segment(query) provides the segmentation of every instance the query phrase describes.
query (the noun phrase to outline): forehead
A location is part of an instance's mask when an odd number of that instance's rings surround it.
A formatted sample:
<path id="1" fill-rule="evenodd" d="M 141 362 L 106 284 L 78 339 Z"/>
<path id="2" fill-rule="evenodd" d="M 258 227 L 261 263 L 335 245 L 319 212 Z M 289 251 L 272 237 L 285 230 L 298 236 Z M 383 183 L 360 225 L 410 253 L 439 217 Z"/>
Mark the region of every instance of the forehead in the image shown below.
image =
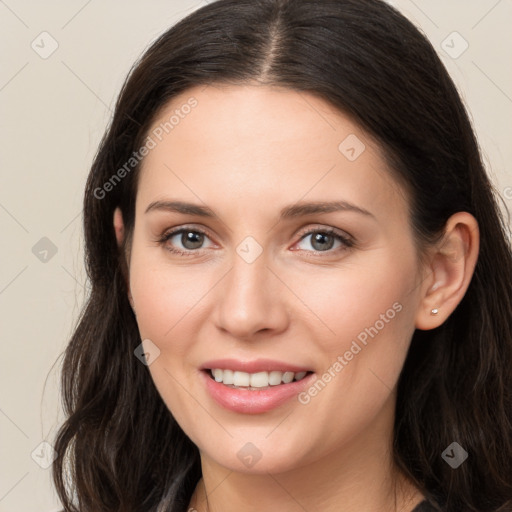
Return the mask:
<path id="1" fill-rule="evenodd" d="M 385 210 L 391 206 L 405 208 L 395 197 L 403 194 L 390 174 L 379 145 L 354 122 L 327 102 L 311 94 L 283 88 L 257 85 L 211 85 L 191 88 L 176 97 L 162 109 L 148 132 L 153 147 L 143 161 L 137 198 L 146 203 L 167 195 L 198 201 L 203 198 L 218 204 L 243 198 L 247 209 L 261 208 L 264 197 L 266 210 L 303 199 L 313 200 L 331 200 L 348 199 Z"/>

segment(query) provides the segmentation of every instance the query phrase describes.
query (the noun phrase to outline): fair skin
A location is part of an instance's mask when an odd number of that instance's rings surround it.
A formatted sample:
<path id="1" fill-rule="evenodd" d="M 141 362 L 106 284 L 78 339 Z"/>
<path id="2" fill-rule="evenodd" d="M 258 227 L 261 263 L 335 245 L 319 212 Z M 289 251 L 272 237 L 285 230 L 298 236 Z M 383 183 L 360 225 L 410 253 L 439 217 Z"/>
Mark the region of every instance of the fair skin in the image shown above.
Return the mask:
<path id="1" fill-rule="evenodd" d="M 149 339 L 161 352 L 148 368 L 160 395 L 185 433 L 199 447 L 203 475 L 189 505 L 197 511 L 224 512 L 245 511 L 292 512 L 320 510 L 324 512 L 411 511 L 423 495 L 394 469 L 391 450 L 397 381 L 415 328 L 431 329 L 441 325 L 461 301 L 470 281 L 478 255 L 478 225 L 470 214 L 459 212 L 447 222 L 444 239 L 430 250 L 425 265 L 420 264 L 409 217 L 407 196 L 388 171 L 379 147 L 360 127 L 322 100 L 310 94 L 258 85 L 196 87 L 173 99 L 153 125 L 158 126 L 193 95 L 199 103 L 145 157 L 138 184 L 135 223 L 129 256 L 129 288 L 142 340 Z M 258 414 L 245 414 L 224 408 L 210 397 L 199 374 L 204 361 L 227 357 L 243 360 L 268 358 L 308 367 L 319 380 L 366 328 L 378 325 L 378 333 L 306 405 L 293 398 L 274 409 Z M 278 219 L 281 210 L 291 205 L 325 201 L 345 201 L 369 213 L 347 210 Z M 216 216 L 207 217 L 148 207 L 157 201 L 173 200 L 209 207 Z M 179 234 L 161 243 L 162 235 L 182 226 L 207 233 L 198 249 Z M 250 264 L 237 253 L 237 246 L 249 236 L 256 240 L 263 252 Z M 352 161 L 337 147 L 352 133 L 366 146 L 363 152 Z M 250 441 L 262 456 L 252 467 L 245 467 L 236 453 Z M 353 241 L 351 246 L 331 236 L 315 244 L 314 233 L 330 228 Z M 125 237 L 121 211 L 115 210 L 114 224 L 119 246 Z M 393 318 L 376 324 L 394 306 Z M 170 247 L 189 252 L 186 256 L 170 252 Z"/>

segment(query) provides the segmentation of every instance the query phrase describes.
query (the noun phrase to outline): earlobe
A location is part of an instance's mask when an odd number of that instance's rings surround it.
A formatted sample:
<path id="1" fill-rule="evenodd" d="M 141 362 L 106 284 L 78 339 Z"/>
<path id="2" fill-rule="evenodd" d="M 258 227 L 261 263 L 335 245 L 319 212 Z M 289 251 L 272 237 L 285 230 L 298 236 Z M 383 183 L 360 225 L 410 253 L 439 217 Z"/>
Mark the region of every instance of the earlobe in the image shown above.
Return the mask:
<path id="1" fill-rule="evenodd" d="M 122 213 L 119 207 L 117 207 L 114 212 L 113 218 L 113 222 L 117 243 L 120 248 L 124 240 L 124 224 L 123 220 Z"/>
<path id="2" fill-rule="evenodd" d="M 416 329 L 429 330 L 438 327 L 451 315 L 463 298 L 472 278 L 478 257 L 479 247 L 479 233 L 478 224 L 475 218 L 467 212 L 459 212 L 450 217 L 446 225 L 445 233 L 440 243 L 433 248 L 427 275 L 422 291 L 422 295 L 416 314 Z"/>

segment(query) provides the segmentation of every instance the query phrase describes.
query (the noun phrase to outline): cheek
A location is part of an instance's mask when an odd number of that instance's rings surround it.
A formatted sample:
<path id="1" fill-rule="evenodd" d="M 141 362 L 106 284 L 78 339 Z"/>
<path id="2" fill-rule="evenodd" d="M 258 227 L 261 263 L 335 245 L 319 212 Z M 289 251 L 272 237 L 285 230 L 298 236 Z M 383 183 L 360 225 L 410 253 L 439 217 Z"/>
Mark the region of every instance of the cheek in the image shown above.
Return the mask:
<path id="1" fill-rule="evenodd" d="M 199 384 L 194 374 L 198 371 L 192 362 L 193 349 L 200 324 L 198 317 L 204 304 L 201 300 L 212 286 L 204 274 L 195 276 L 191 268 L 167 265 L 154 261 L 147 255 L 135 253 L 132 257 L 130 273 L 130 286 L 136 309 L 137 321 L 141 338 L 151 340 L 159 349 L 158 356 L 148 368 L 152 379 L 164 402 L 182 428 L 188 432 L 192 429 L 198 413 L 195 401 L 189 397 L 198 395 L 199 391 L 190 386 Z M 200 424 L 204 424 L 205 418 L 201 418 Z"/>
<path id="2" fill-rule="evenodd" d="M 297 295 L 304 297 L 310 310 L 315 312 L 324 325 L 323 347 L 327 353 L 342 353 L 351 348 L 352 341 L 358 341 L 362 347 L 369 345 L 369 340 L 382 339 L 398 340 L 400 333 L 409 334 L 415 308 L 413 302 L 414 297 L 416 268 L 414 258 L 412 253 L 399 259 L 392 252 L 371 257 L 373 261 L 340 269 L 339 272 L 316 273 L 310 278 L 295 279 L 297 286 Z"/>
<path id="3" fill-rule="evenodd" d="M 414 252 L 398 255 L 391 252 L 379 255 L 374 264 L 367 264 L 340 271 L 334 281 L 327 273 L 324 277 L 316 275 L 315 289 L 325 291 L 309 295 L 308 305 L 322 320 L 328 330 L 317 320 L 317 353 L 322 355 L 323 373 L 317 377 L 327 385 L 320 383 L 315 387 L 321 389 L 322 399 L 316 400 L 316 390 L 312 389 L 311 394 L 303 397 L 304 402 L 311 400 L 311 410 L 328 422 L 335 418 L 342 424 L 356 428 L 357 424 L 368 422 L 388 399 L 399 377 L 414 330 L 415 303 L 414 298 L 416 267 Z M 313 282 L 302 282 L 303 289 L 297 293 L 306 293 L 306 287 Z M 332 406 L 338 402 L 342 396 L 344 407 Z M 346 411 L 351 411 L 349 421 Z"/>
<path id="4" fill-rule="evenodd" d="M 339 443 L 341 439 L 349 439 L 366 426 L 371 425 L 379 412 L 391 398 L 403 365 L 414 329 L 413 278 L 415 267 L 412 259 L 409 268 L 402 260 L 402 266 L 395 265 L 391 257 L 386 265 L 386 259 L 381 259 L 381 266 L 371 270 L 367 266 L 364 272 L 346 272 L 335 282 L 325 279 L 324 290 L 330 290 L 325 295 L 318 294 L 310 306 L 334 333 L 330 333 L 318 322 L 317 333 L 324 332 L 324 336 L 318 336 L 316 351 L 322 358 L 324 372 L 318 375 L 319 382 L 312 386 L 300 397 L 301 403 L 305 405 L 304 412 L 319 429 L 319 434 L 327 445 Z M 330 428 L 334 424 L 338 425 L 338 430 Z"/>
<path id="5" fill-rule="evenodd" d="M 154 261 L 149 257 L 135 253 L 132 258 L 130 273 L 130 286 L 136 309 L 139 328 L 142 337 L 149 338 L 157 342 L 163 342 L 167 339 L 172 338 L 176 331 L 182 330 L 184 326 L 191 326 L 187 318 L 195 308 L 200 308 L 201 300 L 213 286 L 209 278 L 209 274 L 191 267 L 171 265 L 161 261 Z"/>

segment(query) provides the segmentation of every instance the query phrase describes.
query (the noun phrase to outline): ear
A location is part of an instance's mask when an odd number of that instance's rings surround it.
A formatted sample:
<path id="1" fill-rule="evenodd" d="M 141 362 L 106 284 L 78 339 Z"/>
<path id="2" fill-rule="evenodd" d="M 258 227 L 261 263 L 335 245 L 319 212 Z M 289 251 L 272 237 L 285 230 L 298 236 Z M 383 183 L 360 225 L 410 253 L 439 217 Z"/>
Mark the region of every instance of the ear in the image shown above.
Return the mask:
<path id="1" fill-rule="evenodd" d="M 125 237 L 125 231 L 123 218 L 122 213 L 119 207 L 117 207 L 114 212 L 113 219 L 113 224 L 118 247 L 122 250 Z M 128 298 L 132 308 L 135 314 L 134 304 L 130 288 L 129 277 L 129 271 L 128 267 L 125 263 L 126 259 L 123 259 L 122 268 L 128 290 Z"/>
<path id="2" fill-rule="evenodd" d="M 466 212 L 457 212 L 447 221 L 443 238 L 433 249 L 429 258 L 430 262 L 426 271 L 426 275 L 421 292 L 421 299 L 416 313 L 415 324 L 417 329 L 428 330 L 433 329 L 441 325 L 452 313 L 463 298 L 472 278 L 478 257 L 479 249 L 479 232 L 478 223 L 472 215 Z"/>
<path id="3" fill-rule="evenodd" d="M 113 222 L 117 243 L 119 248 L 121 248 L 124 240 L 124 224 L 123 220 L 122 213 L 119 207 L 117 207 L 114 212 L 113 218 Z"/>

